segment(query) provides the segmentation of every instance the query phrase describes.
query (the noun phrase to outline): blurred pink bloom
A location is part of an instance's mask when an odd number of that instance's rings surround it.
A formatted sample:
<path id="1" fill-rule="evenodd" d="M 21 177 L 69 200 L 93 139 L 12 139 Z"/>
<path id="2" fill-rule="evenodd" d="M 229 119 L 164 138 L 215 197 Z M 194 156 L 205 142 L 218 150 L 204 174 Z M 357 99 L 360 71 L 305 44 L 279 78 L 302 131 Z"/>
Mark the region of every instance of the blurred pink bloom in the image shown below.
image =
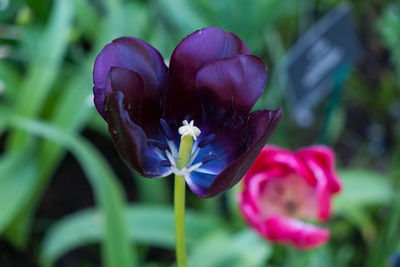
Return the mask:
<path id="1" fill-rule="evenodd" d="M 273 146 L 266 146 L 261 152 L 249 171 L 245 174 L 243 189 L 239 195 L 239 202 L 242 213 L 250 225 L 265 238 L 271 241 L 293 245 L 300 249 L 309 249 L 321 245 L 327 241 L 330 235 L 330 231 L 306 222 L 315 220 L 322 222 L 326 221 L 331 213 L 331 196 L 341 190 L 341 183 L 336 173 L 335 166 L 334 152 L 326 146 L 314 146 L 301 149 L 295 152 Z"/>

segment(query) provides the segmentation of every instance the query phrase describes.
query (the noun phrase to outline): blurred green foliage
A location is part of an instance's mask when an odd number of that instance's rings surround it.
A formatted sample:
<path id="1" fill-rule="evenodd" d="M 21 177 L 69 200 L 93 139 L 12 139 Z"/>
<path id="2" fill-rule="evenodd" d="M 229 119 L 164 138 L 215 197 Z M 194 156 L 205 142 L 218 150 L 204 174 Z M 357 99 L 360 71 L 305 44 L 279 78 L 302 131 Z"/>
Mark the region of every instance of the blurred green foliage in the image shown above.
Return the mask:
<path id="1" fill-rule="evenodd" d="M 105 266 L 173 266 L 174 258 L 173 250 L 174 242 L 170 179 L 146 180 L 129 173 L 134 182 L 133 188 L 124 188 L 116 174 L 121 170 L 112 167 L 107 154 L 102 154 L 89 138 L 101 136 L 110 144 L 105 123 L 95 111 L 92 101 L 92 70 L 94 59 L 103 46 L 114 38 L 126 35 L 139 37 L 153 45 L 168 59 L 177 43 L 192 31 L 208 26 L 222 27 L 239 35 L 249 46 L 254 54 L 263 58 L 269 69 L 269 85 L 255 108 L 275 108 L 282 105 L 286 108 L 284 88 L 280 87 L 275 69 L 279 60 L 303 32 L 340 1 L 334 0 L 310 0 L 298 2 L 287 0 L 155 0 L 151 1 L 105 0 L 0 0 L 0 234 L 0 266 L 26 266 L 31 261 L 41 266 L 68 266 L 68 254 L 77 250 L 83 255 L 92 254 L 90 244 L 101 243 L 101 248 L 95 254 Z M 315 126 L 308 129 L 298 128 L 286 112 L 271 142 L 294 149 L 322 141 L 335 148 L 345 190 L 334 201 L 334 215 L 329 224 L 333 236 L 328 244 L 316 250 L 305 252 L 270 244 L 245 227 L 235 203 L 235 190 L 214 199 L 202 200 L 189 193 L 187 225 L 190 266 L 388 266 L 391 255 L 400 252 L 400 201 L 398 197 L 400 166 L 400 14 L 398 2 L 372 0 L 368 1 L 352 1 L 355 24 L 363 47 L 363 58 L 345 82 L 340 97 L 331 97 L 318 108 Z M 41 223 L 37 211 L 58 170 L 71 153 L 81 167 L 93 193 L 95 207 L 70 214 L 59 207 L 64 217 L 51 221 L 36 234 Z M 74 260 L 78 266 L 97 265 L 83 256 Z M 135 205 L 128 204 L 129 194 L 133 189 Z M 336 108 L 328 113 L 329 101 L 335 101 Z"/>

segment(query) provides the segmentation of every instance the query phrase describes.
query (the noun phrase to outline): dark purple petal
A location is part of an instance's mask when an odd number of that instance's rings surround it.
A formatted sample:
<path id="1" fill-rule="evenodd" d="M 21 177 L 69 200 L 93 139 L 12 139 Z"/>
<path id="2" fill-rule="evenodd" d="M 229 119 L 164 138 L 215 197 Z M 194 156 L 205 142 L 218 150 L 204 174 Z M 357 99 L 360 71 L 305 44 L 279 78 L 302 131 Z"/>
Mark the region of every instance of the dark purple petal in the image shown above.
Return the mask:
<path id="1" fill-rule="evenodd" d="M 223 157 L 226 164 L 228 164 L 234 160 L 243 153 L 245 152 L 248 147 L 249 137 L 247 122 L 248 113 L 246 117 L 229 102 L 224 103 L 219 101 L 220 99 L 211 91 L 207 91 L 207 94 L 203 94 L 202 99 L 210 103 L 218 103 L 217 105 L 210 104 L 207 109 L 203 111 L 203 122 L 200 127 L 202 134 L 206 135 L 215 134 L 215 138 L 209 142 L 209 146 L 199 151 L 204 153 L 206 152 L 217 153 L 218 157 Z"/>
<path id="2" fill-rule="evenodd" d="M 142 111 L 142 106 L 144 86 L 143 82 L 140 76 L 135 72 L 127 69 L 112 67 L 110 71 L 109 78 L 109 84 L 106 89 L 107 95 L 111 94 L 112 91 L 117 91 L 121 92 L 124 96 L 124 107 L 127 111 L 132 121 L 139 126 L 142 127 L 142 121 L 145 125 L 147 116 Z"/>
<path id="3" fill-rule="evenodd" d="M 107 96 L 105 89 L 109 72 L 112 66 L 131 70 L 139 74 L 142 79 L 144 84 L 143 99 L 143 110 L 147 115 L 147 120 L 157 126 L 161 115 L 161 105 L 160 101 L 164 93 L 167 80 L 167 68 L 164 63 L 163 59 L 157 50 L 145 42 L 139 39 L 131 37 L 123 37 L 115 40 L 111 43 L 105 46 L 96 59 L 94 66 L 93 76 L 94 80 L 94 87 L 93 89 L 96 107 L 101 115 L 106 119 L 106 115 L 104 111 L 104 101 Z"/>
<path id="4" fill-rule="evenodd" d="M 247 117 L 248 114 L 255 103 L 261 95 L 267 83 L 267 69 L 262 60 L 255 56 L 249 55 L 241 55 L 221 60 L 214 61 L 206 65 L 198 71 L 196 78 L 196 87 L 201 97 L 202 95 L 202 90 L 210 90 L 224 103 L 230 103 L 235 106 L 235 109 L 238 110 Z M 215 103 L 203 102 L 203 106 L 207 107 L 209 105 L 217 105 L 220 103 Z"/>
<path id="5" fill-rule="evenodd" d="M 214 60 L 227 58 L 242 54 L 250 54 L 250 51 L 243 41 L 236 35 L 219 28 L 209 27 L 195 32 L 183 39 L 173 52 L 170 63 L 169 80 L 166 102 L 166 115 L 169 120 L 182 120 L 186 115 L 190 115 L 195 122 L 200 120 L 201 116 L 201 108 L 199 104 L 198 97 L 195 91 L 195 80 L 197 72 L 206 64 Z"/>
<path id="6" fill-rule="evenodd" d="M 261 110 L 250 113 L 249 118 L 249 130 L 250 140 L 249 145 L 250 149 L 260 143 L 264 137 L 266 142 L 267 141 L 273 133 L 277 127 L 279 123 L 281 118 L 282 108 L 280 108 L 274 111 L 270 110 Z M 264 144 L 261 144 L 262 148 L 266 143 L 265 141 Z M 260 153 L 258 151 L 257 155 Z M 268 136 L 265 135 L 268 134 Z"/>
<path id="7" fill-rule="evenodd" d="M 139 126 L 132 122 L 128 113 L 124 107 L 124 95 L 119 91 L 113 91 L 107 99 L 107 116 L 109 131 L 116 147 L 121 157 L 125 162 L 129 166 L 143 176 L 148 177 L 160 177 L 165 176 L 171 173 L 170 168 L 165 166 L 164 162 L 164 158 L 159 155 L 148 141 L 145 133 Z"/>
<path id="8" fill-rule="evenodd" d="M 249 121 L 250 143 L 249 149 L 233 162 L 218 175 L 208 189 L 204 194 L 198 194 L 202 197 L 206 198 L 214 196 L 229 189 L 239 182 L 254 162 L 261 150 L 278 125 L 281 117 L 281 109 L 274 111 L 262 110 L 264 111 L 257 111 L 250 114 Z"/>
<path id="9" fill-rule="evenodd" d="M 202 132 L 207 133 L 211 133 L 216 135 L 214 142 L 220 143 L 224 148 L 228 163 L 232 162 L 248 148 L 249 134 L 247 123 L 250 110 L 262 93 L 266 84 L 267 78 L 267 71 L 265 65 L 259 58 L 249 55 L 241 55 L 230 58 L 214 61 L 206 65 L 197 73 L 196 84 L 203 110 L 203 119 L 201 127 Z"/>

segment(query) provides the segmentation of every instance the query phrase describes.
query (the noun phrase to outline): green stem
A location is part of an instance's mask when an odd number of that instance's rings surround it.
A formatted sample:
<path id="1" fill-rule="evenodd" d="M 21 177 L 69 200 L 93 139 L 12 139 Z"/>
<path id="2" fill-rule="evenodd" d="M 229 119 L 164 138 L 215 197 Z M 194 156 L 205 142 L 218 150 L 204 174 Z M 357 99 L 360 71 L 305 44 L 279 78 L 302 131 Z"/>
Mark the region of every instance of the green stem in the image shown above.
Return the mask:
<path id="1" fill-rule="evenodd" d="M 176 254 L 178 267 L 186 267 L 187 265 L 186 249 L 185 240 L 185 224 L 184 220 L 185 210 L 185 181 L 184 176 L 179 175 L 175 175 L 174 207 L 175 213 L 175 220 L 176 242 Z M 181 169 L 186 166 L 189 162 L 193 144 L 193 140 L 192 136 L 188 135 L 182 138 L 180 144 L 176 168 Z"/>

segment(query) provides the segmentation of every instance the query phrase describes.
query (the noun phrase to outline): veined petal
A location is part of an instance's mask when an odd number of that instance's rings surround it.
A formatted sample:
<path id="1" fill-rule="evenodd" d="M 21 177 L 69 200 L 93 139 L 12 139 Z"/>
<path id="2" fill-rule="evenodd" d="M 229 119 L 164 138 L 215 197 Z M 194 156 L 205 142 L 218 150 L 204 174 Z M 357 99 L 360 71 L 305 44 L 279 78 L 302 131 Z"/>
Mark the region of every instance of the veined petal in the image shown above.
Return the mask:
<path id="1" fill-rule="evenodd" d="M 239 182 L 242 177 L 243 177 L 255 160 L 263 147 L 278 125 L 281 117 L 281 109 L 274 111 L 262 111 L 257 112 L 258 115 L 253 120 L 250 116 L 249 123 L 249 132 L 251 141 L 248 150 L 235 160 L 217 176 L 205 194 L 199 196 L 204 197 L 211 197 L 216 195 L 229 189 Z M 262 124 L 264 128 L 264 132 L 254 132 L 253 129 L 255 123 Z"/>
<path id="2" fill-rule="evenodd" d="M 263 174 L 258 174 L 253 177 L 252 182 L 247 185 L 246 195 L 246 199 L 249 205 L 253 207 L 254 211 L 256 211 L 259 217 L 260 218 L 261 218 L 260 214 L 262 210 L 260 206 L 260 200 L 262 197 L 263 192 L 262 192 L 268 179 L 270 179 L 271 178 Z"/>
<path id="3" fill-rule="evenodd" d="M 207 190 L 215 179 L 217 175 L 211 173 L 207 173 L 195 171 L 192 171 L 188 177 L 186 177 L 186 181 L 191 191 L 198 195 L 204 195 L 207 191 Z"/>
<path id="4" fill-rule="evenodd" d="M 321 145 L 317 145 L 306 148 L 301 149 L 296 152 L 296 155 L 303 160 L 307 165 L 310 160 L 316 162 L 316 166 L 321 166 L 322 171 L 324 171 L 328 182 L 329 190 L 332 193 L 336 193 L 340 191 L 341 187 L 341 183 L 339 177 L 336 172 L 335 163 L 335 157 L 333 151 L 328 147 Z M 311 169 L 314 174 L 315 172 L 312 167 Z"/>
<path id="5" fill-rule="evenodd" d="M 225 106 L 224 102 L 234 106 L 234 108 L 239 115 L 247 117 L 251 109 L 262 93 L 267 83 L 267 69 L 263 62 L 258 57 L 250 55 L 239 55 L 230 58 L 214 61 L 206 65 L 199 70 L 196 77 L 196 88 L 201 98 L 206 98 L 209 93 L 203 94 L 205 92 L 210 91 L 215 95 L 218 102 L 210 102 L 206 99 L 202 99 L 202 103 L 207 115 L 207 123 L 212 122 L 217 123 L 226 118 L 221 118 L 213 112 L 215 108 L 211 106 Z M 211 114 L 209 114 L 208 110 L 211 110 Z"/>
<path id="6" fill-rule="evenodd" d="M 268 145 L 261 151 L 256 161 L 258 163 L 252 166 L 247 174 L 247 176 L 253 175 L 259 172 L 269 171 L 272 167 L 281 173 L 277 176 L 281 177 L 286 176 L 294 172 L 297 173 L 307 181 L 311 185 L 316 185 L 317 181 L 316 179 L 307 167 L 305 167 L 302 161 L 290 150 L 278 147 L 279 146 Z M 258 119 L 257 117 L 262 117 L 262 112 L 261 114 L 257 111 L 251 114 L 254 122 L 252 127 L 253 131 L 256 136 L 262 133 L 263 127 L 263 123 L 257 123 Z M 256 138 L 252 140 L 256 140 Z"/>
<path id="7" fill-rule="evenodd" d="M 273 242 L 293 245 L 299 249 L 310 249 L 321 245 L 327 241 L 330 235 L 329 231 L 301 220 L 314 220 L 325 221 L 329 218 L 331 211 L 331 187 L 329 179 L 326 174 L 330 167 L 335 168 L 333 164 L 334 155 L 329 148 L 317 146 L 307 148 L 294 152 L 274 146 L 267 145 L 262 151 L 253 166 L 244 178 L 243 190 L 240 192 L 239 199 L 240 208 L 247 222 L 263 237 Z M 255 118 L 260 114 L 254 112 L 254 121 L 262 122 Z M 308 183 L 311 177 L 314 183 Z M 331 162 L 329 168 L 327 162 Z"/>
<path id="8" fill-rule="evenodd" d="M 195 89 L 195 80 L 197 72 L 205 65 L 212 61 L 231 57 L 242 54 L 250 54 L 250 51 L 243 41 L 236 35 L 219 28 L 211 27 L 199 30 L 189 35 L 181 41 L 174 51 L 171 57 L 169 75 L 169 82 L 166 100 L 166 115 L 169 120 L 181 118 L 189 114 L 195 121 L 200 122 L 201 116 L 201 107 Z"/>
<path id="9" fill-rule="evenodd" d="M 336 193 L 340 191 L 341 187 L 340 181 L 336 173 L 335 166 L 334 155 L 331 149 L 324 146 L 320 145 L 318 146 L 314 146 L 307 148 L 301 149 L 296 152 L 297 156 L 310 171 L 317 181 L 317 184 L 316 188 L 318 197 L 319 208 L 318 219 L 322 221 L 326 221 L 329 217 L 331 212 L 331 203 L 330 201 L 331 195 Z"/>
<path id="10" fill-rule="evenodd" d="M 259 215 L 259 210 L 255 207 L 254 203 L 250 202 L 248 198 L 249 195 L 247 191 L 243 191 L 239 193 L 238 197 L 238 201 L 240 208 L 240 210 L 248 223 L 254 228 L 261 232 L 262 228 L 258 228 L 262 225 L 262 220 L 260 216 Z"/>
<path id="11" fill-rule="evenodd" d="M 142 121 L 146 124 L 146 117 L 142 118 L 143 113 L 142 112 L 142 105 L 144 86 L 143 82 L 139 74 L 133 71 L 124 68 L 112 67 L 110 70 L 108 81 L 109 80 L 106 90 L 107 97 L 114 91 L 118 91 L 122 93 L 124 97 L 124 108 L 129 114 L 132 121 L 139 126 L 142 127 Z"/>
<path id="12" fill-rule="evenodd" d="M 94 86 L 93 90 L 95 99 L 95 105 L 100 114 L 106 119 L 106 115 L 104 111 L 104 101 L 107 96 L 105 89 L 109 72 L 112 66 L 131 70 L 139 74 L 143 81 L 144 86 L 143 97 L 143 108 L 147 114 L 148 120 L 158 126 L 158 121 L 161 115 L 161 105 L 160 100 L 165 90 L 167 78 L 167 68 L 164 63 L 163 59 L 157 50 L 145 42 L 139 39 L 131 37 L 123 37 L 115 40 L 105 46 L 96 59 L 93 72 Z"/>
<path id="13" fill-rule="evenodd" d="M 266 220 L 261 234 L 270 240 L 293 245 L 300 249 L 310 249 L 321 245 L 325 243 L 329 238 L 330 234 L 329 230 L 324 229 L 298 220 L 286 217 L 278 216 L 272 216 Z"/>
<path id="14" fill-rule="evenodd" d="M 319 208 L 318 217 L 319 220 L 324 221 L 328 219 L 330 215 L 331 211 L 331 206 L 330 199 L 331 197 L 330 186 L 328 178 L 326 175 L 326 171 L 312 158 L 308 158 L 304 163 L 311 171 L 317 181 L 316 188 L 317 195 Z"/>
<path id="15" fill-rule="evenodd" d="M 246 151 L 249 146 L 249 131 L 247 125 L 250 110 L 261 94 L 266 84 L 267 76 L 266 68 L 262 61 L 255 56 L 247 55 L 240 55 L 231 58 L 213 61 L 199 70 L 196 79 L 196 88 L 202 104 L 203 121 L 201 126 L 202 132 L 215 134 L 217 136 L 213 142 L 222 145 L 226 159 L 225 162 L 230 163 Z"/>
<path id="16" fill-rule="evenodd" d="M 126 164 L 143 176 L 148 177 L 162 177 L 170 174 L 171 172 L 170 168 L 161 165 L 161 160 L 164 160 L 153 148 L 147 141 L 147 138 L 145 133 L 139 126 L 132 122 L 128 113 L 124 107 L 124 94 L 120 91 L 113 91 L 106 100 L 107 102 L 107 116 L 109 130 L 115 145 L 120 154 L 121 158 L 126 162 Z"/>

